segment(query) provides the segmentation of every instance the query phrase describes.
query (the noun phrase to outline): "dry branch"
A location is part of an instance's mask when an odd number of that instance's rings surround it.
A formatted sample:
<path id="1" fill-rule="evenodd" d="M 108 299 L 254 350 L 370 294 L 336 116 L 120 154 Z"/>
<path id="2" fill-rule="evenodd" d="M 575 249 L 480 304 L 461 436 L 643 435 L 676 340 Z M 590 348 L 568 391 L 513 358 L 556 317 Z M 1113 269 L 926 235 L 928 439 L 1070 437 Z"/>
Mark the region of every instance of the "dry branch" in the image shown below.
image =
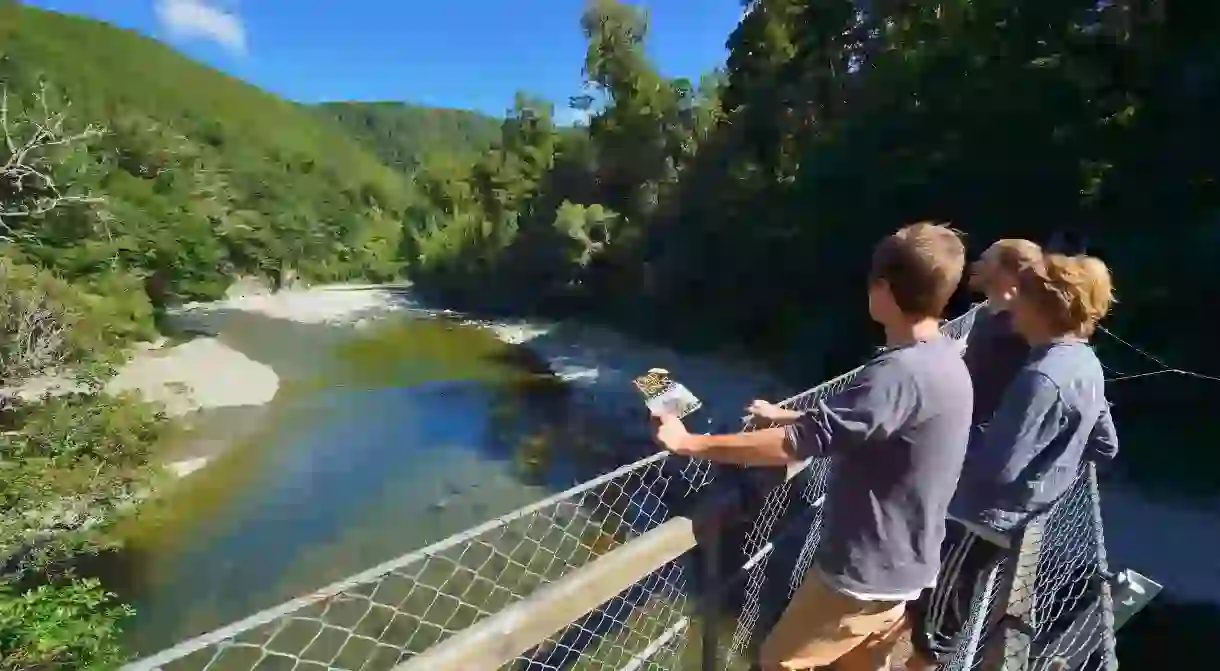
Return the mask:
<path id="1" fill-rule="evenodd" d="M 85 145 L 91 140 L 104 134 L 104 129 L 90 124 L 83 131 L 72 133 L 64 130 L 67 106 L 55 113 L 50 109 L 46 87 L 42 86 L 34 97 L 35 108 L 16 119 L 10 117 L 8 88 L 0 88 L 0 133 L 3 137 L 3 145 L 0 149 L 0 240 L 11 240 L 15 237 L 30 237 L 14 230 L 15 220 L 36 217 L 66 205 L 96 204 L 104 200 L 89 194 L 68 193 L 54 178 L 55 152 Z"/>
<path id="2" fill-rule="evenodd" d="M 25 286 L 13 276 L 13 265 L 8 261 L 0 258 L 0 386 L 19 384 L 30 377 L 62 363 L 67 355 L 67 339 L 71 318 L 52 302 L 47 295 L 36 286 Z"/>

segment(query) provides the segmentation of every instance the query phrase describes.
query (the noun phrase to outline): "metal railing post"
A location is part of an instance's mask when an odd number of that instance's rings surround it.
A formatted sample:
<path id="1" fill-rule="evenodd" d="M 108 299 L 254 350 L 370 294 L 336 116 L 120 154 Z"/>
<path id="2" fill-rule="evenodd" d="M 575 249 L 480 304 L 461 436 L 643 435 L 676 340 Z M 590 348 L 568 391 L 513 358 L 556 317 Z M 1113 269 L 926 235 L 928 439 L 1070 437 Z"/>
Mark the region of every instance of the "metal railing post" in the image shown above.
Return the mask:
<path id="1" fill-rule="evenodd" d="M 1003 572 L 998 588 L 998 601 L 1001 605 L 993 635 L 984 645 L 982 667 L 985 671 L 1023 671 L 1028 668 L 1033 640 L 1036 596 L 1035 592 L 1044 527 L 1048 516 L 1043 514 L 1018 532 L 1007 554 L 1007 563 L 1011 570 Z"/>
<path id="2" fill-rule="evenodd" d="M 962 644 L 963 648 L 963 658 L 959 668 L 966 669 L 972 669 L 974 665 L 974 660 L 980 651 L 980 646 L 984 643 L 988 622 L 991 612 L 992 597 L 1000 580 L 1001 564 L 995 564 L 987 572 L 984 578 L 978 581 L 971 616 L 968 622 L 965 639 Z"/>
<path id="3" fill-rule="evenodd" d="M 720 558 L 724 521 L 718 512 L 713 512 L 706 528 L 706 538 L 700 540 L 700 554 L 702 573 L 702 593 L 700 601 L 701 617 L 703 621 L 702 632 L 701 667 L 703 671 L 713 671 L 719 667 L 719 640 L 717 622 L 719 615 L 719 598 L 721 581 Z"/>
<path id="4" fill-rule="evenodd" d="M 1097 477 L 1097 468 L 1095 463 L 1089 462 L 1086 466 L 1086 475 L 1089 492 L 1090 516 L 1096 545 L 1098 571 L 1100 578 L 1100 605 L 1103 628 L 1103 668 L 1107 671 L 1115 671 L 1118 667 L 1116 649 L 1114 611 L 1111 587 L 1108 577 L 1110 570 L 1105 543 L 1104 524 L 1101 513 L 1100 498 Z"/>

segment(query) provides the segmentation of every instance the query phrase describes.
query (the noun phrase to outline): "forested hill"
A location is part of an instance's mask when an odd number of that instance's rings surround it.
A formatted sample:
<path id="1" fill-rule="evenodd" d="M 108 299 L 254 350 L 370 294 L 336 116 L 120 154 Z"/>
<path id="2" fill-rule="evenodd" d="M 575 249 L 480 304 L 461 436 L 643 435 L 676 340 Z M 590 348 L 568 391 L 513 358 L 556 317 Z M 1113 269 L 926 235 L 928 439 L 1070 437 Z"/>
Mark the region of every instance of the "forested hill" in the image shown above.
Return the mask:
<path id="1" fill-rule="evenodd" d="M 44 82 L 50 114 L 64 112 L 64 134 L 79 133 L 90 125 L 105 132 L 74 145 L 75 160 L 58 168 L 76 191 L 104 197 L 104 202 L 88 208 L 64 208 L 41 217 L 5 220 L 6 226 L 20 226 L 18 251 L 70 280 L 95 277 L 116 268 L 144 281 L 156 300 L 214 297 L 223 291 L 232 276 L 245 273 L 277 278 L 281 272 L 297 272 L 319 281 L 352 278 L 386 279 L 399 274 L 399 246 L 409 184 L 360 144 L 304 106 L 294 104 L 192 60 L 153 39 L 100 22 L 0 1 L 0 80 L 6 85 L 12 120 L 37 111 L 40 82 Z M 60 163 L 63 155 L 46 157 Z"/>
<path id="2" fill-rule="evenodd" d="M 501 120 L 472 111 L 429 107 L 396 102 L 332 102 L 316 106 L 319 112 L 338 121 L 352 136 L 358 139 L 386 164 L 408 174 L 418 169 L 429 155 L 445 154 L 460 155 L 478 155 L 488 150 L 500 138 Z"/>

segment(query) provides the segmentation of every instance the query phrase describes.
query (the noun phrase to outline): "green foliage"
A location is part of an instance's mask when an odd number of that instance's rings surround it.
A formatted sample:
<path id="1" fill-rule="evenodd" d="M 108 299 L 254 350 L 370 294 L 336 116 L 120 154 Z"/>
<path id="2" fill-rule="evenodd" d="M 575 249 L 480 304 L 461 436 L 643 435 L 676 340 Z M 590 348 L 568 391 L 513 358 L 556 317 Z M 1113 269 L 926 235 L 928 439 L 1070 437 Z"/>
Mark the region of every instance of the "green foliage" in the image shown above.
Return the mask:
<path id="1" fill-rule="evenodd" d="M 0 669 L 37 669 L 50 668 L 111 669 L 124 659 L 117 642 L 117 624 L 130 610 L 114 604 L 95 582 L 74 580 L 68 573 L 76 556 L 117 546 L 109 531 L 111 523 L 153 485 L 155 473 L 150 466 L 152 451 L 172 428 L 156 408 L 131 398 L 114 398 L 97 394 L 100 381 L 91 375 L 108 361 L 131 330 L 141 327 L 149 304 L 137 285 L 127 303 L 122 300 L 123 277 L 103 275 L 95 278 L 99 289 L 117 293 L 91 294 L 44 271 L 2 260 L 0 269 L 0 382 L 14 386 L 51 366 L 76 366 L 87 392 L 23 403 L 0 395 Z"/>
<path id="2" fill-rule="evenodd" d="M 419 289 L 465 305 L 598 317 L 688 341 L 692 334 L 785 364 L 784 371 L 819 375 L 823 358 L 837 368 L 865 353 L 871 327 L 861 308 L 867 254 L 880 236 L 916 219 L 942 218 L 965 230 L 976 252 L 995 238 L 1019 236 L 1047 242 L 1064 233 L 1081 235 L 1114 269 L 1124 299 L 1112 322 L 1125 334 L 1183 366 L 1214 362 L 1208 330 L 1172 327 L 1218 291 L 1216 128 L 1220 104 L 1220 12 L 1216 5 L 1066 0 L 949 0 L 937 3 L 757 0 L 729 37 L 727 63 L 698 82 L 666 78 L 647 56 L 648 16 L 637 7 L 617 0 L 590 0 L 583 14 L 585 94 L 571 99 L 590 119 L 574 128 L 557 128 L 551 103 L 520 94 L 499 123 L 476 114 L 387 103 L 292 104 L 190 60 L 154 41 L 107 25 L 0 1 L 0 82 L 5 83 L 11 133 L 35 143 L 15 173 L 10 151 L 0 153 L 0 305 L 0 385 L 11 386 L 52 365 L 101 366 L 132 339 L 152 337 L 154 311 L 180 300 L 218 297 L 235 275 L 258 275 L 276 286 L 297 275 L 310 280 L 389 279 L 407 271 Z M 96 587 L 61 573 L 75 555 L 112 545 L 105 523 L 154 485 L 149 451 L 171 428 L 144 403 L 86 395 L 0 408 L 0 547 L 13 556 L 0 580 L 0 668 L 112 668 L 117 611 Z M 1109 392 L 1148 416 L 1206 414 L 1204 394 L 1178 385 Z M 18 580 L 47 583 L 40 591 L 17 593 Z"/>
<path id="3" fill-rule="evenodd" d="M 94 582 L 76 580 L 69 574 L 76 556 L 117 546 L 110 525 L 153 485 L 152 452 L 172 428 L 156 408 L 132 398 L 99 395 L 100 379 L 95 376 L 118 354 L 120 345 L 145 326 L 150 307 L 138 283 L 132 286 L 132 277 L 105 273 L 93 278 L 93 287 L 73 286 L 44 270 L 0 260 L 0 383 L 14 386 L 51 367 L 75 366 L 86 393 L 23 402 L 0 394 L 0 669 L 39 669 L 50 668 L 111 669 L 124 659 L 117 642 L 118 623 L 130 610 L 116 603 Z"/>
<path id="4" fill-rule="evenodd" d="M 465 110 L 434 108 L 395 102 L 338 102 L 320 104 L 316 110 L 324 116 L 332 118 L 389 166 L 408 174 L 413 173 L 422 166 L 429 155 L 436 154 L 475 156 L 489 149 L 500 135 L 500 121 L 482 114 Z"/>
<path id="5" fill-rule="evenodd" d="M 61 585 L 46 585 L 21 593 L 0 584 L 0 671 L 19 671 L 55 668 L 68 670 L 87 669 L 106 671 L 117 667 L 129 658 L 118 645 L 119 623 L 132 614 L 130 607 L 115 604 L 113 594 L 104 591 L 96 580 L 75 580 Z"/>
<path id="6" fill-rule="evenodd" d="M 587 127 L 557 129 L 551 104 L 520 94 L 503 122 L 497 145 L 472 162 L 451 157 L 428 160 L 416 177 L 423 199 L 406 219 L 413 233 L 406 254 L 420 255 L 411 275 L 420 288 L 440 290 L 449 301 L 475 295 L 484 304 L 522 308 L 574 306 L 638 274 L 649 222 L 661 214 L 660 205 L 677 184 L 677 177 L 717 118 L 713 102 L 721 89 L 713 76 L 697 88 L 686 80 L 669 80 L 660 76 L 643 51 L 648 22 L 642 11 L 616 1 L 591 2 L 580 22 L 589 42 L 584 69 L 592 95 L 573 103 L 594 112 Z"/>
<path id="7" fill-rule="evenodd" d="M 401 218 L 410 197 L 406 181 L 314 110 L 292 104 L 188 59 L 156 41 L 94 21 L 7 3 L 0 5 L 0 81 L 6 82 L 11 118 L 39 122 L 41 82 L 53 82 L 47 97 L 53 115 L 70 103 L 62 134 L 71 138 L 89 126 L 106 130 L 45 152 L 59 183 L 71 184 L 76 195 L 105 194 L 100 198 L 21 219 L 22 254 L 70 281 L 86 279 L 117 268 L 142 280 L 157 306 L 181 300 L 219 298 L 235 274 L 260 275 L 275 284 L 295 273 L 308 280 L 384 279 L 401 273 L 397 252 L 402 233 Z"/>

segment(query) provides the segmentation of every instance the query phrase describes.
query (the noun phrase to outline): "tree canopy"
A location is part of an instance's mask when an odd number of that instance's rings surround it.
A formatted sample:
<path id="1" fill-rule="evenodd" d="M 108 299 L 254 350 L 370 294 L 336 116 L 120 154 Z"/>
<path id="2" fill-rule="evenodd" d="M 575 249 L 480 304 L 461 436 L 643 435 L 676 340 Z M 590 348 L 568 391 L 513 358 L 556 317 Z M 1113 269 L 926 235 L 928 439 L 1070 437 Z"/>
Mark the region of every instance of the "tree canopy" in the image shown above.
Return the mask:
<path id="1" fill-rule="evenodd" d="M 426 107 L 398 102 L 335 102 L 318 105 L 316 109 L 322 116 L 332 118 L 385 164 L 408 175 L 414 173 L 430 155 L 478 155 L 491 148 L 500 135 L 500 120 L 480 113 L 464 110 Z"/>

